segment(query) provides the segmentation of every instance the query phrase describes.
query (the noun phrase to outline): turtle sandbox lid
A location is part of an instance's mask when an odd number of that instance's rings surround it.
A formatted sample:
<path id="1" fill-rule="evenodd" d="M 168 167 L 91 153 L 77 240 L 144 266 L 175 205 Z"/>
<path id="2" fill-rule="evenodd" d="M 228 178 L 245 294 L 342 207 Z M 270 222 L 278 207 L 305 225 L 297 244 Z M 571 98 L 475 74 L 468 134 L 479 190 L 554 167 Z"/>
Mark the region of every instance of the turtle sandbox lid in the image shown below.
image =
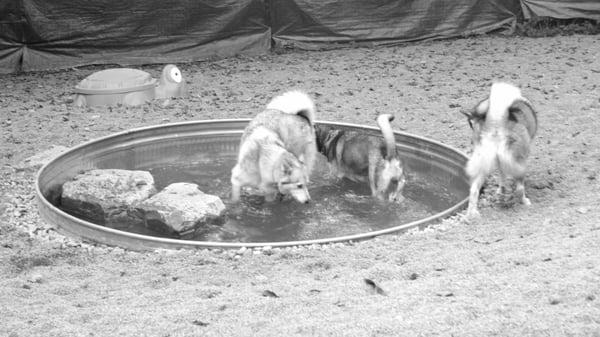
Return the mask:
<path id="1" fill-rule="evenodd" d="M 153 99 L 155 95 L 155 88 L 158 82 L 149 73 L 140 70 L 128 68 L 115 68 L 99 71 L 94 73 L 82 80 L 75 88 L 76 97 L 74 102 L 78 106 L 109 105 L 114 105 L 119 103 L 127 105 L 138 105 Z"/>

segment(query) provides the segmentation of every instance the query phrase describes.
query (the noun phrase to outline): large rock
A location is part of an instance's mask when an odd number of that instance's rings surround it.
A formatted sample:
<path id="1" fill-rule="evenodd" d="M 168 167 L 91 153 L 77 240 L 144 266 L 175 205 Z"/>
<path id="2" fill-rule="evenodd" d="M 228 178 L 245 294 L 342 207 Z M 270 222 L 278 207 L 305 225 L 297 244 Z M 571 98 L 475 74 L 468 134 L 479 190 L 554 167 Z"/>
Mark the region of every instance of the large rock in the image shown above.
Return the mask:
<path id="1" fill-rule="evenodd" d="M 91 170 L 77 176 L 72 180 L 63 184 L 61 202 L 62 207 L 65 211 L 98 224 L 109 224 L 118 228 L 121 223 L 125 228 L 132 223 L 141 221 L 135 212 L 131 212 L 137 203 L 147 199 L 156 192 L 152 175 L 146 171 L 137 171 L 113 169 Z"/>
<path id="2" fill-rule="evenodd" d="M 161 191 L 149 199 L 137 205 L 137 209 L 142 215 L 148 228 L 162 232 L 182 236 L 193 233 L 197 230 L 222 223 L 223 219 L 222 214 L 225 209 L 225 205 L 218 196 L 203 193 L 196 184 L 188 183 L 175 183 L 166 187 Z"/>

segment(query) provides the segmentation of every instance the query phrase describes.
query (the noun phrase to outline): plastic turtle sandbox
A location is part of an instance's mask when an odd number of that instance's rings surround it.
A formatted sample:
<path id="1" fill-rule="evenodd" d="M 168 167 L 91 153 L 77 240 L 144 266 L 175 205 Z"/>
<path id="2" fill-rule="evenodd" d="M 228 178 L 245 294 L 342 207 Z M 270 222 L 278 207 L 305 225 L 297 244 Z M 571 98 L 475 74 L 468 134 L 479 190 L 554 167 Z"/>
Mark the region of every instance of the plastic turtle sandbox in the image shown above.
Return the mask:
<path id="1" fill-rule="evenodd" d="M 147 170 L 152 174 L 159 188 L 175 182 L 191 182 L 197 184 L 204 192 L 217 195 L 227 204 L 230 194 L 230 172 L 235 163 L 241 134 L 249 120 L 235 119 L 177 123 L 134 129 L 87 142 L 60 155 L 47 164 L 39 171 L 36 182 L 38 204 L 40 216 L 64 234 L 99 243 L 137 250 L 160 248 L 231 248 L 268 246 L 275 247 L 325 243 L 366 239 L 379 235 L 401 232 L 416 227 L 421 227 L 455 213 L 467 205 L 468 181 L 463 169 L 467 159 L 464 153 L 436 141 L 405 133 L 395 132 L 398 149 L 405 166 L 407 182 L 404 192 L 405 200 L 401 203 L 383 203 L 371 197 L 368 186 L 330 177 L 325 159 L 320 158 L 311 177 L 310 192 L 313 201 L 306 205 L 288 199 L 267 204 L 247 194 L 242 200 L 242 210 L 234 215 L 226 215 L 226 221 L 219 227 L 192 237 L 170 237 L 138 227 L 117 226 L 126 230 L 90 222 L 63 211 L 60 204 L 61 186 L 83 171 L 102 169 Z M 319 122 L 327 125 L 379 135 L 380 131 L 375 128 L 343 123 Z"/>

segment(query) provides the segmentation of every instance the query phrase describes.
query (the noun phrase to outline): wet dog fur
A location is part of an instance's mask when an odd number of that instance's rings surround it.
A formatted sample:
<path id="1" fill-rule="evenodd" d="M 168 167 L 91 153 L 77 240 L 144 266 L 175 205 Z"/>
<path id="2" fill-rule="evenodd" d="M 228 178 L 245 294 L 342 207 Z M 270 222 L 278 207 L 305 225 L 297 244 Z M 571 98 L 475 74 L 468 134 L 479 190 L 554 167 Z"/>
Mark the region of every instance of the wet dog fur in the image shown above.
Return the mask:
<path id="1" fill-rule="evenodd" d="M 316 125 L 317 150 L 326 157 L 331 169 L 338 178 L 345 178 L 358 182 L 368 182 L 373 196 L 381 200 L 396 201 L 403 201 L 402 190 L 406 181 L 402 163 L 396 149 L 395 138 L 390 123 L 395 118 L 391 115 L 385 114 L 377 117 L 377 122 L 382 132 L 383 138 L 354 131 L 345 130 L 323 125 Z"/>
<path id="2" fill-rule="evenodd" d="M 525 196 L 524 181 L 526 170 L 526 162 L 529 155 L 532 142 L 537 130 L 537 116 L 530 102 L 522 96 L 520 89 L 509 83 L 494 83 L 491 88 L 489 97 L 482 101 L 469 113 L 464 113 L 467 117 L 472 130 L 472 142 L 474 146 L 473 152 L 466 166 L 466 172 L 471 181 L 467 219 L 472 220 L 480 217 L 477 205 L 480 191 L 488 175 L 497 168 L 500 174 L 498 193 L 503 194 L 506 188 L 507 178 L 513 178 L 515 182 L 515 193 L 523 204 L 530 205 L 530 200 Z"/>
<path id="3" fill-rule="evenodd" d="M 252 187 L 261 191 L 267 201 L 273 201 L 279 193 L 291 196 L 300 203 L 309 203 L 310 197 L 307 187 L 317 152 L 314 127 L 315 113 L 314 103 L 310 97 L 301 91 L 290 91 L 274 98 L 267 106 L 266 109 L 253 118 L 244 131 L 241 140 L 237 163 L 232 170 L 231 180 L 232 186 L 232 202 L 239 202 L 242 187 Z"/>

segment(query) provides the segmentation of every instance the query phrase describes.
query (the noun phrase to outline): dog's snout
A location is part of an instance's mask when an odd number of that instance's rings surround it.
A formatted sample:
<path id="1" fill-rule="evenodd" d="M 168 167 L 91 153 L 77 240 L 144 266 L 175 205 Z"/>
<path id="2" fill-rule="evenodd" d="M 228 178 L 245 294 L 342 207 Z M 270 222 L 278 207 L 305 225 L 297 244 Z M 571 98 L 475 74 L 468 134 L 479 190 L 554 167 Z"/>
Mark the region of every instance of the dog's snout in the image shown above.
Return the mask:
<path id="1" fill-rule="evenodd" d="M 306 199 L 308 200 L 305 200 L 304 204 L 309 204 L 310 203 L 310 199 Z"/>

